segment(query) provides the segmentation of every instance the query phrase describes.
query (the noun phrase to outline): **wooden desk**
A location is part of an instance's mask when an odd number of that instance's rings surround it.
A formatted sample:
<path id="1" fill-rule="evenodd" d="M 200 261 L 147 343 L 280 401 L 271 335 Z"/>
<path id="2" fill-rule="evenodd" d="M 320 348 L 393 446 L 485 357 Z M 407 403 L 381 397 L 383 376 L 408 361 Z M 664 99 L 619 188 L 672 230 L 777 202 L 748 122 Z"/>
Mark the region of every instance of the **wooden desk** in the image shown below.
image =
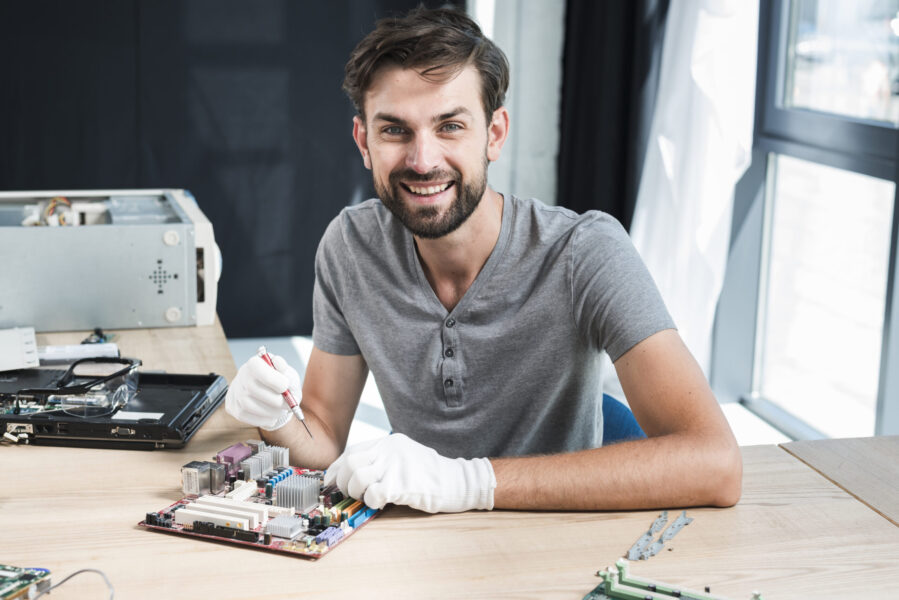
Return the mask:
<path id="1" fill-rule="evenodd" d="M 147 531 L 135 526 L 147 511 L 158 509 L 180 497 L 179 467 L 193 458 L 206 458 L 232 442 L 247 438 L 247 431 L 204 431 L 183 450 L 144 452 L 9 446 L 0 448 L 4 484 L 0 496 L 0 529 L 4 542 L 0 562 L 49 568 L 57 579 L 81 567 L 100 568 L 110 576 L 119 598 L 495 598 L 580 599 L 598 583 L 594 571 L 615 561 L 648 528 L 658 511 L 606 513 L 535 513 L 503 511 L 429 516 L 403 508 L 390 508 L 335 551 L 316 562 Z M 732 509 L 689 509 L 695 520 L 675 537 L 657 557 L 633 564 L 633 573 L 692 588 L 710 585 L 713 592 L 738 600 L 759 589 L 768 599 L 846 597 L 847 590 L 864 591 L 870 597 L 894 597 L 899 571 L 899 529 L 776 445 L 744 448 L 744 499 Z M 81 575 L 52 593 L 54 599 L 104 597 L 104 586 L 97 576 Z"/>
<path id="2" fill-rule="evenodd" d="M 895 524 L 899 526 L 899 436 L 879 436 L 881 437 L 800 441 L 781 444 L 783 448 Z"/>
<path id="3" fill-rule="evenodd" d="M 0 448 L 0 563 L 49 568 L 55 581 L 82 567 L 100 568 L 111 578 L 118 598 L 328 598 L 518 598 L 579 600 L 597 585 L 596 571 L 616 561 L 648 527 L 660 511 L 580 513 L 494 511 L 430 516 L 394 506 L 318 562 L 144 530 L 135 525 L 143 516 L 180 498 L 180 466 L 193 459 L 207 459 L 233 442 L 256 438 L 256 431 L 234 422 L 221 408 L 184 449 L 160 451 L 104 450 L 5 445 Z M 694 520 L 653 559 L 634 563 L 632 573 L 691 588 L 710 585 L 713 593 L 742 600 L 758 589 L 769 599 L 847 597 L 864 590 L 868 597 L 894 597 L 899 573 L 899 529 L 840 488 L 777 446 L 744 447 L 744 490 L 741 502 L 732 509 L 689 509 Z M 230 379 L 223 334 L 199 329 L 122 333 L 118 340 L 123 352 L 143 358 L 147 368 L 219 372 Z M 85 573 L 52 592 L 52 599 L 106 598 L 105 586 L 98 576 Z M 81 334 L 41 336 L 38 343 L 65 343 Z"/>

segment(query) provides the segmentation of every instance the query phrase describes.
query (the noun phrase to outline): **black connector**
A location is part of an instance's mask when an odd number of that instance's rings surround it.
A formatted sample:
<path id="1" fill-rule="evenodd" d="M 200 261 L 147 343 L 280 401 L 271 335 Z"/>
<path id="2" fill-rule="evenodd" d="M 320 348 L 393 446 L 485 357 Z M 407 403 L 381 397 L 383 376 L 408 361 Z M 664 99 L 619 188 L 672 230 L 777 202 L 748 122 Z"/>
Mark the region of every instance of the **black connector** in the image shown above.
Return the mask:
<path id="1" fill-rule="evenodd" d="M 252 542 L 258 542 L 259 536 L 256 532 L 221 526 L 216 525 L 210 522 L 195 521 L 193 524 L 193 531 L 197 533 L 219 537 L 227 539 L 234 539 L 239 541 Z"/>

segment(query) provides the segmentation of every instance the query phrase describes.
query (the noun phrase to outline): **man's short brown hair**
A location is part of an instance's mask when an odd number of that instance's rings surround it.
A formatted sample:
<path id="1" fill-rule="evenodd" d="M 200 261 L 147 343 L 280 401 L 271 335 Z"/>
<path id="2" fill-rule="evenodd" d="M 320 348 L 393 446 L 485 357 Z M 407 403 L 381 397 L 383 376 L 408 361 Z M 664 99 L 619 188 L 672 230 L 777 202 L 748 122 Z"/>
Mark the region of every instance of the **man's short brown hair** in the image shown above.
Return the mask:
<path id="1" fill-rule="evenodd" d="M 492 119 L 493 112 L 502 106 L 509 82 L 509 65 L 504 53 L 489 39 L 485 37 L 476 23 L 464 13 L 450 8 L 430 9 L 420 6 L 401 18 L 389 18 L 378 21 L 375 30 L 368 34 L 355 48 L 346 64 L 343 88 L 352 101 L 358 113 L 364 118 L 364 97 L 374 75 L 382 66 L 391 65 L 414 69 L 426 80 L 440 83 L 449 80 L 469 64 L 475 66 L 481 77 L 481 95 L 488 125 Z"/>

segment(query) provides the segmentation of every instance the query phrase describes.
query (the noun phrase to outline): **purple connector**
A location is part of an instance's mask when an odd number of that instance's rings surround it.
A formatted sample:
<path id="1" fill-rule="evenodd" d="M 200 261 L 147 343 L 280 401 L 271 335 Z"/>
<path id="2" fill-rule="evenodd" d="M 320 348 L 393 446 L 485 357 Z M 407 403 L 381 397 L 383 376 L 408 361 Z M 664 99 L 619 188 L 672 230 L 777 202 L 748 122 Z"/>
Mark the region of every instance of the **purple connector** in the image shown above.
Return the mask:
<path id="1" fill-rule="evenodd" d="M 239 468 L 240 462 L 252 455 L 252 449 L 248 446 L 242 443 L 237 443 L 219 452 L 215 457 L 215 462 L 227 464 L 228 475 L 235 475 Z"/>
<path id="2" fill-rule="evenodd" d="M 326 542 L 329 547 L 337 543 L 345 535 L 343 530 L 333 526 L 326 529 L 315 538 L 316 543 Z"/>

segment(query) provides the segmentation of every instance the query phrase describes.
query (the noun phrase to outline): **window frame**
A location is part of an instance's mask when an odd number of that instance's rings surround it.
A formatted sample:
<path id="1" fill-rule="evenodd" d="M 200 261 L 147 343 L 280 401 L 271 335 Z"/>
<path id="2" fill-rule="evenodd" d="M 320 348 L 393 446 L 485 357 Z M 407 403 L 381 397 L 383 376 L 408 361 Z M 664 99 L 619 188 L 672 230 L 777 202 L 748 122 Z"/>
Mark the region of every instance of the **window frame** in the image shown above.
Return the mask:
<path id="1" fill-rule="evenodd" d="M 790 0 L 763 0 L 760 4 L 755 123 L 751 165 L 736 186 L 728 267 L 716 316 L 710 373 L 713 388 L 721 401 L 737 401 L 793 439 L 814 439 L 826 436 L 759 393 L 761 340 L 766 307 L 772 212 L 773 169 L 769 167 L 771 154 L 785 155 L 891 181 L 895 184 L 877 399 L 875 411 L 875 435 L 899 434 L 899 297 L 896 292 L 899 231 L 899 130 L 890 124 L 831 114 L 800 108 L 785 108 L 778 100 L 783 97 L 790 18 L 795 3 Z"/>

